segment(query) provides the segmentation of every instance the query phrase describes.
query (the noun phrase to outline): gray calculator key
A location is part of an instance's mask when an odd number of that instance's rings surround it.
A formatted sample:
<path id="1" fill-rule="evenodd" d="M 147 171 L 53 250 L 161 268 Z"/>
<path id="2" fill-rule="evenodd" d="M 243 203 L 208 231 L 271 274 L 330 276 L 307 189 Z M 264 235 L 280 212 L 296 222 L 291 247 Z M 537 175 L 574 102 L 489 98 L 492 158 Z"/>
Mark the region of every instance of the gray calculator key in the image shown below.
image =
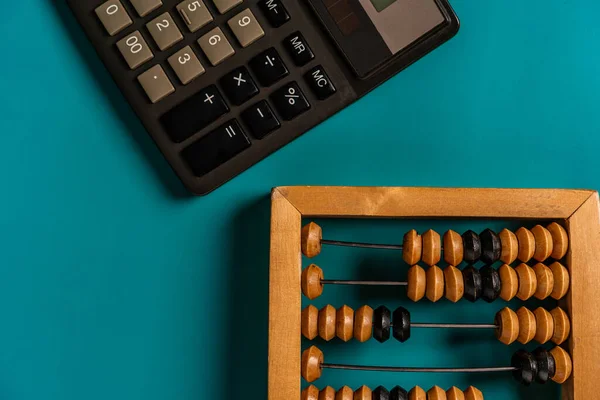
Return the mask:
<path id="1" fill-rule="evenodd" d="M 228 21 L 229 26 L 243 48 L 248 46 L 265 35 L 264 31 L 258 22 L 250 9 L 246 9 L 235 16 Z"/>
<path id="2" fill-rule="evenodd" d="M 168 58 L 168 61 L 174 71 L 180 80 L 182 84 L 186 85 L 194 79 L 205 72 L 204 68 L 189 45 L 185 47 Z"/>
<path id="3" fill-rule="evenodd" d="M 213 18 L 210 12 L 206 7 L 202 0 L 186 0 L 176 7 L 181 17 L 190 31 L 191 32 L 195 32 L 213 20 Z"/>
<path id="4" fill-rule="evenodd" d="M 179 29 L 168 12 L 166 12 L 148 23 L 146 26 L 151 35 L 161 51 L 164 51 L 183 39 L 183 37 Z"/>
<path id="5" fill-rule="evenodd" d="M 160 65 L 156 65 L 147 71 L 138 76 L 138 80 L 151 102 L 155 103 L 159 101 L 175 91 L 175 90 L 169 79 Z"/>
<path id="6" fill-rule="evenodd" d="M 136 10 L 141 17 L 143 17 L 149 14 L 153 11 L 162 6 L 162 0 L 129 0 L 133 5 Z"/>
<path id="7" fill-rule="evenodd" d="M 221 14 L 225 14 L 225 13 L 243 2 L 243 0 L 213 0 L 213 2 Z"/>
<path id="8" fill-rule="evenodd" d="M 198 42 L 203 51 L 213 66 L 215 66 L 222 62 L 227 58 L 233 55 L 235 52 L 220 28 L 218 26 L 200 38 Z"/>
<path id="9" fill-rule="evenodd" d="M 147 44 L 139 31 L 136 31 L 117 42 L 117 46 L 130 68 L 130 69 L 134 69 L 138 67 L 153 58 L 153 55 Z"/>
<path id="10" fill-rule="evenodd" d="M 133 23 L 127 12 L 119 0 L 109 0 L 94 10 L 107 31 L 112 37 Z"/>

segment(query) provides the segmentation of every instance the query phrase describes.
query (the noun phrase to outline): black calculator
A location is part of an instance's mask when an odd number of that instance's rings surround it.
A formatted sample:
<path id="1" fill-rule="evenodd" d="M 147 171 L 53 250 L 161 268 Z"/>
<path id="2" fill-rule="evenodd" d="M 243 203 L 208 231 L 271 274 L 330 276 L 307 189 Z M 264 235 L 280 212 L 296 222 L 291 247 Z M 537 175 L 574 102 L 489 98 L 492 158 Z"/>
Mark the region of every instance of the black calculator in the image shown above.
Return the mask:
<path id="1" fill-rule="evenodd" d="M 194 194 L 203 195 L 213 190 L 362 96 L 390 77 L 455 35 L 459 28 L 458 18 L 446 0 L 67 0 L 70 6 L 109 72 L 155 142 L 185 186 Z"/>

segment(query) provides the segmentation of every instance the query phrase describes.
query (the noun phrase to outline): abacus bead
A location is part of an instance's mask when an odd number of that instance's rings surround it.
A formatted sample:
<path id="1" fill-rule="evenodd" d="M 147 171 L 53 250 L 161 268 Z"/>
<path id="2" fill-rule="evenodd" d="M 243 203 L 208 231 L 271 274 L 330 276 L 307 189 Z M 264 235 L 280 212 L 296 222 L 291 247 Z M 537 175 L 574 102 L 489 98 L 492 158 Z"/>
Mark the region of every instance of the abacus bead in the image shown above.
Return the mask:
<path id="1" fill-rule="evenodd" d="M 545 260 L 550 256 L 553 251 L 553 241 L 552 236 L 548 230 L 540 225 L 535 225 L 531 231 L 534 236 L 535 240 L 535 249 L 533 257 L 536 260 L 541 262 Z"/>
<path id="2" fill-rule="evenodd" d="M 571 375 L 572 371 L 572 361 L 570 355 L 562 348 L 557 346 L 550 351 L 550 355 L 554 358 L 555 368 L 555 374 L 550 378 L 555 382 L 561 384 L 565 382 Z"/>
<path id="3" fill-rule="evenodd" d="M 430 229 L 422 235 L 422 259 L 425 264 L 432 266 L 438 264 L 441 259 L 441 240 L 440 235 L 436 232 Z"/>
<path id="4" fill-rule="evenodd" d="M 554 326 L 554 330 L 553 335 L 551 339 L 555 344 L 559 345 L 565 342 L 569 336 L 571 327 L 570 321 L 568 316 L 564 310 L 558 307 L 550 311 L 552 318 Z"/>
<path id="5" fill-rule="evenodd" d="M 552 272 L 554 280 L 554 285 L 551 297 L 557 300 L 561 299 L 565 296 L 568 291 L 570 283 L 570 278 L 568 270 L 562 264 L 558 262 L 553 262 L 549 267 Z"/>
<path id="6" fill-rule="evenodd" d="M 478 389 L 472 386 L 471 386 L 464 391 L 465 396 L 465 400 L 484 400 L 484 397 L 482 392 Z"/>
<path id="7" fill-rule="evenodd" d="M 446 392 L 447 400 L 465 400 L 465 396 L 462 390 L 461 390 L 454 386 L 454 387 L 451 388 Z"/>
<path id="8" fill-rule="evenodd" d="M 312 300 L 318 297 L 322 294 L 323 290 L 323 286 L 322 281 L 324 277 L 323 272 L 321 268 L 314 264 L 311 264 L 303 270 L 301 278 L 301 288 L 303 293 L 308 299 Z"/>
<path id="9" fill-rule="evenodd" d="M 529 343 L 534 337 L 536 332 L 536 322 L 535 315 L 528 309 L 524 307 L 520 307 L 516 312 L 519 322 L 519 334 L 517 339 L 520 343 L 525 344 Z"/>
<path id="10" fill-rule="evenodd" d="M 481 244 L 481 261 L 487 264 L 492 264 L 500 259 L 502 248 L 499 236 L 495 232 L 490 229 L 487 229 L 481 232 L 479 236 Z"/>
<path id="11" fill-rule="evenodd" d="M 535 239 L 531 231 L 521 226 L 515 233 L 517 237 L 519 248 L 518 255 L 518 259 L 523 262 L 527 262 L 533 257 L 535 249 Z"/>
<path id="12" fill-rule="evenodd" d="M 550 356 L 550 354 L 547 350 L 542 347 L 538 347 L 532 354 L 537 362 L 538 368 L 538 372 L 536 376 L 536 381 L 541 384 L 545 384 L 550 378 L 550 376 L 554 376 L 555 372 L 554 358 Z"/>
<path id="13" fill-rule="evenodd" d="M 426 273 L 424 269 L 418 265 L 413 265 L 408 271 L 408 279 L 407 297 L 411 300 L 415 302 L 419 301 L 425 296 L 426 290 Z"/>
<path id="14" fill-rule="evenodd" d="M 476 301 L 481 297 L 482 287 L 482 281 L 480 272 L 475 268 L 471 264 L 462 271 L 464 282 L 464 298 L 472 302 Z"/>
<path id="15" fill-rule="evenodd" d="M 464 281 L 462 273 L 459 269 L 451 265 L 450 265 L 444 269 L 445 287 L 445 295 L 448 300 L 455 303 L 459 301 L 463 297 L 464 293 Z"/>
<path id="16" fill-rule="evenodd" d="M 524 350 L 518 350 L 513 356 L 511 360 L 511 366 L 517 368 L 517 369 L 513 371 L 513 376 L 518 382 L 528 386 L 533 383 L 537 375 L 537 363 L 535 359 L 532 354 L 527 352 Z"/>
<path id="17" fill-rule="evenodd" d="M 421 388 L 418 386 L 413 387 L 409 392 L 409 400 L 427 400 L 427 396 L 425 391 Z"/>
<path id="18" fill-rule="evenodd" d="M 554 288 L 554 278 L 551 269 L 545 265 L 541 263 L 537 263 L 533 268 L 535 273 L 537 282 L 537 286 L 536 291 L 534 295 L 537 299 L 543 300 L 550 296 Z"/>
<path id="19" fill-rule="evenodd" d="M 411 266 L 417 264 L 421 260 L 422 254 L 422 237 L 414 229 L 404 234 L 403 245 L 403 258 L 406 263 Z"/>
<path id="20" fill-rule="evenodd" d="M 370 339 L 372 334 L 373 314 L 373 309 L 367 305 L 361 307 L 355 312 L 354 327 L 354 338 L 360 342 L 365 342 Z"/>
<path id="21" fill-rule="evenodd" d="M 464 251 L 463 250 L 463 241 L 461 235 L 451 229 L 444 234 L 443 239 L 444 260 L 450 265 L 454 266 L 458 266 L 463 260 Z"/>
<path id="22" fill-rule="evenodd" d="M 372 393 L 372 400 L 390 400 L 390 392 L 382 386 L 378 386 Z"/>
<path id="23" fill-rule="evenodd" d="M 373 319 L 373 336 L 378 342 L 382 343 L 390 339 L 391 314 L 390 311 L 386 306 L 381 306 L 374 310 Z"/>
<path id="24" fill-rule="evenodd" d="M 547 226 L 547 230 L 551 233 L 553 244 L 553 250 L 551 254 L 551 257 L 557 260 L 562 259 L 566 254 L 568 249 L 568 245 L 569 239 L 566 230 L 562 226 L 555 222 L 554 222 Z"/>
<path id="25" fill-rule="evenodd" d="M 399 386 L 396 386 L 391 390 L 390 395 L 390 400 L 408 400 L 408 392 L 403 388 Z"/>
<path id="26" fill-rule="evenodd" d="M 398 307 L 393 313 L 392 317 L 393 325 L 393 335 L 395 339 L 401 342 L 406 342 L 410 338 L 411 332 L 411 318 L 410 314 L 408 310 L 402 307 Z"/>
<path id="27" fill-rule="evenodd" d="M 347 342 L 353 338 L 354 318 L 354 313 L 353 309 L 345 305 L 337 310 L 336 315 L 336 334 L 338 338 L 345 342 Z"/>
<path id="28" fill-rule="evenodd" d="M 314 305 L 310 305 L 302 310 L 301 317 L 301 329 L 303 336 L 310 340 L 315 339 L 318 335 L 318 325 L 319 311 Z"/>
<path id="29" fill-rule="evenodd" d="M 427 393 L 427 399 L 430 400 L 447 400 L 446 393 L 442 388 L 438 386 L 433 386 Z"/>
<path id="30" fill-rule="evenodd" d="M 519 247 L 518 246 L 518 241 L 516 235 L 511 231 L 507 229 L 503 229 L 499 234 L 499 238 L 501 243 L 501 254 L 500 259 L 503 263 L 511 265 L 516 259 L 518 254 Z"/>
<path id="31" fill-rule="evenodd" d="M 543 344 L 547 343 L 552 337 L 554 332 L 554 322 L 552 316 L 548 311 L 541 307 L 539 307 L 534 311 L 534 315 L 536 320 L 536 330 L 534 338 L 538 343 Z"/>
<path id="32" fill-rule="evenodd" d="M 302 353 L 301 366 L 301 376 L 309 383 L 313 382 L 321 377 L 322 370 L 321 365 L 323 362 L 323 354 L 316 346 L 311 346 Z"/>
<path id="33" fill-rule="evenodd" d="M 469 230 L 462 235 L 463 243 L 463 257 L 466 262 L 472 263 L 479 260 L 481 256 L 481 244 L 479 236 L 471 230 Z"/>
<path id="34" fill-rule="evenodd" d="M 302 252 L 306 257 L 311 258 L 317 256 L 321 251 L 322 230 L 320 226 L 314 222 L 310 222 L 302 228 L 301 235 L 301 248 Z"/>
<path id="35" fill-rule="evenodd" d="M 489 303 L 493 302 L 499 297 L 501 290 L 501 282 L 499 272 L 494 268 L 490 265 L 486 265 L 480 269 L 480 272 L 482 280 L 482 293 L 481 298 L 485 301 Z"/>
<path id="36" fill-rule="evenodd" d="M 426 273 L 426 295 L 428 299 L 432 302 L 436 302 L 442 298 L 444 294 L 444 275 L 442 269 L 435 265 L 430 267 L 429 267 Z"/>
<path id="37" fill-rule="evenodd" d="M 537 281 L 535 273 L 533 269 L 527 265 L 522 263 L 515 268 L 519 279 L 519 288 L 516 296 L 521 300 L 525 301 L 531 298 L 535 293 L 537 289 Z"/>
<path id="38" fill-rule="evenodd" d="M 366 386 L 362 386 L 354 392 L 354 395 L 353 400 L 372 400 L 372 391 Z"/>
<path id="39" fill-rule="evenodd" d="M 301 400 L 319 400 L 319 389 L 313 385 L 311 385 L 302 390 L 301 395 Z"/>
<path id="40" fill-rule="evenodd" d="M 322 390 L 321 391 L 319 395 L 318 400 L 335 400 L 336 391 L 335 393 L 335 391 L 332 387 L 328 386 Z"/>
<path id="41" fill-rule="evenodd" d="M 506 307 L 500 311 L 496 314 L 495 320 L 495 324 L 499 326 L 496 329 L 496 336 L 499 341 L 504 344 L 509 345 L 513 343 L 517 340 L 519 333 L 519 320 L 517 315 L 514 311 L 507 307 Z"/>
<path id="42" fill-rule="evenodd" d="M 354 391 L 353 393 L 353 391 L 350 387 L 346 386 L 341 387 L 336 394 L 335 400 L 353 400 Z"/>
<path id="43" fill-rule="evenodd" d="M 336 309 L 331 305 L 326 305 L 319 311 L 318 324 L 319 335 L 323 340 L 329 341 L 335 337 L 336 333 Z"/>
<path id="44" fill-rule="evenodd" d="M 500 296 L 503 300 L 508 301 L 512 300 L 516 295 L 518 291 L 519 286 L 519 282 L 518 275 L 514 268 L 504 263 L 498 270 L 500 276 L 501 284 L 501 289 Z"/>

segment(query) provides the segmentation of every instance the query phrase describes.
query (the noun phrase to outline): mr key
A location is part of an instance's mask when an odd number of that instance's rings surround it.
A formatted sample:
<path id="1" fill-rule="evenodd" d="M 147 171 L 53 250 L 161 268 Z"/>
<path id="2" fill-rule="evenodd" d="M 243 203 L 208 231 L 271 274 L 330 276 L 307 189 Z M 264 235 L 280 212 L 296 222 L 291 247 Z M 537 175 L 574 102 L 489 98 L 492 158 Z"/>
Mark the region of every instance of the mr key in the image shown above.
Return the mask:
<path id="1" fill-rule="evenodd" d="M 398 0 L 311 0 L 301 1 L 265 0 L 69 0 L 70 5 L 101 59 L 149 133 L 182 181 L 195 194 L 206 194 L 354 101 L 454 35 L 458 29 L 458 20 L 446 0 L 423 0 L 418 2 Z"/>

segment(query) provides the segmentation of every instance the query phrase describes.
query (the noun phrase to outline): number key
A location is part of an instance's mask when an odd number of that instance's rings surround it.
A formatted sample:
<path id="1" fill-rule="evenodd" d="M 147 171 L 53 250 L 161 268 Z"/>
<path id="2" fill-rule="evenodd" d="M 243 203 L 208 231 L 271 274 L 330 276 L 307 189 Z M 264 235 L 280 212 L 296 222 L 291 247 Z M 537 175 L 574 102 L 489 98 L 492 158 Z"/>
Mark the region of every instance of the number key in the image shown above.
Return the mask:
<path id="1" fill-rule="evenodd" d="M 140 16 L 140 17 L 144 17 L 152 12 L 162 6 L 162 0 L 130 0 L 130 1 Z"/>
<path id="2" fill-rule="evenodd" d="M 205 70 L 189 45 L 185 47 L 168 58 L 169 63 L 184 86 L 205 72 Z"/>
<path id="3" fill-rule="evenodd" d="M 153 55 L 147 44 L 139 31 L 136 31 L 117 42 L 117 46 L 127 63 L 132 70 L 138 67 L 153 58 Z"/>
<path id="4" fill-rule="evenodd" d="M 178 5 L 176 8 L 190 31 L 191 33 L 195 32 L 213 20 L 213 18 L 209 10 L 207 9 L 202 0 L 186 0 Z"/>
<path id="5" fill-rule="evenodd" d="M 241 45 L 244 48 L 248 46 L 264 36 L 265 34 L 262 28 L 251 11 L 250 9 L 246 9 L 229 20 L 228 24 Z"/>
<path id="6" fill-rule="evenodd" d="M 107 31 L 112 37 L 133 23 L 131 19 L 119 0 L 109 0 L 97 8 L 96 8 L 95 12 Z"/>
<path id="7" fill-rule="evenodd" d="M 166 12 L 153 20 L 147 24 L 147 28 L 161 51 L 164 51 L 183 39 L 184 38 L 168 12 Z"/>
<path id="8" fill-rule="evenodd" d="M 222 62 L 227 58 L 236 53 L 224 35 L 221 29 L 217 27 L 212 30 L 197 40 L 200 46 L 213 66 L 215 66 Z"/>

